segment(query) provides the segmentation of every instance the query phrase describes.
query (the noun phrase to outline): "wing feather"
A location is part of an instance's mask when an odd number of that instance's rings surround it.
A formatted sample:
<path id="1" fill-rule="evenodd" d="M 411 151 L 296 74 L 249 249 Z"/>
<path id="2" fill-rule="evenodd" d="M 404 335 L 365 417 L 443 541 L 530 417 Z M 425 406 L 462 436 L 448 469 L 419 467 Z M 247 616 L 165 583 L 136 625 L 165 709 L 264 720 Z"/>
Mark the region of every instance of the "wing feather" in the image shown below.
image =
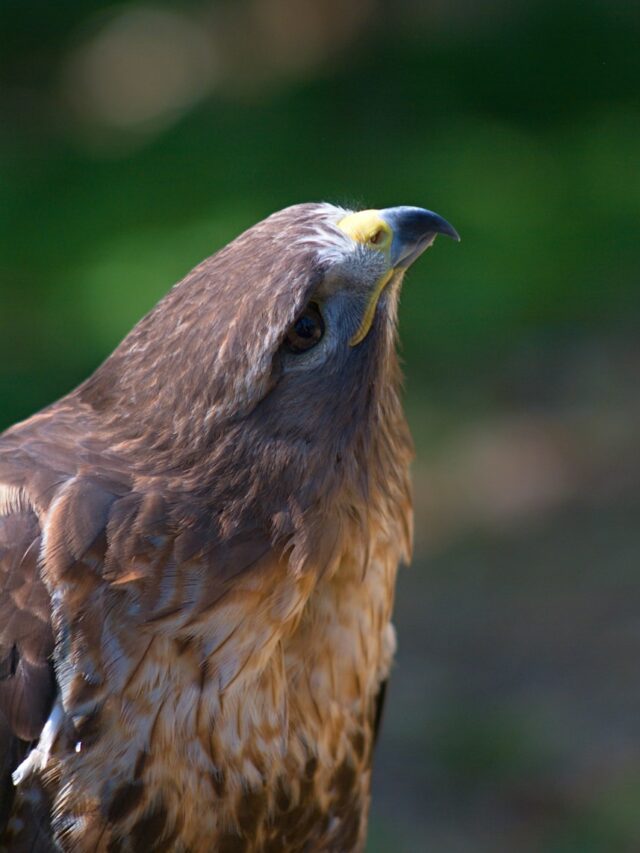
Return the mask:
<path id="1" fill-rule="evenodd" d="M 53 647 L 49 595 L 39 573 L 38 560 L 40 529 L 37 516 L 28 506 L 14 504 L 8 514 L 0 517 L 0 773 L 0 827 L 6 818 L 13 798 L 12 771 L 26 753 L 30 742 L 37 739 L 50 711 L 55 693 L 55 683 L 51 658 Z"/>

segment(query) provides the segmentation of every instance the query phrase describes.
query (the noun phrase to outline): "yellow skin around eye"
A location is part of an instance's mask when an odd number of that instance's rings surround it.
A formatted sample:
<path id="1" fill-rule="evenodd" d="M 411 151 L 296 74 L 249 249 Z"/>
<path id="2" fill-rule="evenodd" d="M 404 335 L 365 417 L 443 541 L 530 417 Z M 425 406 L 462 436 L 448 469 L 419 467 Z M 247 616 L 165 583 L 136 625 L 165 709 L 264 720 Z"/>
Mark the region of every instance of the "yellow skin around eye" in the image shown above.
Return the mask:
<path id="1" fill-rule="evenodd" d="M 338 227 L 354 240 L 377 250 L 384 254 L 388 255 L 391 245 L 393 234 L 389 224 L 381 219 L 379 210 L 366 210 L 350 214 L 344 218 L 338 223 Z M 396 271 L 391 267 L 378 281 L 372 293 L 357 331 L 349 342 L 352 347 L 358 345 L 367 335 L 373 322 L 378 301 L 384 289 Z"/>

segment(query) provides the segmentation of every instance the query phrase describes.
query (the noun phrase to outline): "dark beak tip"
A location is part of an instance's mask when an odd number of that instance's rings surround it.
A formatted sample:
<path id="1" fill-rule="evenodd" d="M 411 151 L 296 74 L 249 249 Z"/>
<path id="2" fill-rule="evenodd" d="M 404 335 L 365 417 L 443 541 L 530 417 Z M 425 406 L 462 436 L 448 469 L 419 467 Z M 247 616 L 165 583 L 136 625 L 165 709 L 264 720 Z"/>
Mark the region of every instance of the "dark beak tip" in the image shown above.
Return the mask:
<path id="1" fill-rule="evenodd" d="M 459 234 L 455 228 L 448 223 L 446 223 L 448 227 L 440 232 L 444 235 L 449 237 L 456 242 L 460 242 L 461 238 Z"/>
<path id="2" fill-rule="evenodd" d="M 455 241 L 460 242 L 460 236 L 455 228 L 446 220 L 442 217 L 429 211 L 434 223 L 434 229 L 436 233 L 449 237 Z"/>

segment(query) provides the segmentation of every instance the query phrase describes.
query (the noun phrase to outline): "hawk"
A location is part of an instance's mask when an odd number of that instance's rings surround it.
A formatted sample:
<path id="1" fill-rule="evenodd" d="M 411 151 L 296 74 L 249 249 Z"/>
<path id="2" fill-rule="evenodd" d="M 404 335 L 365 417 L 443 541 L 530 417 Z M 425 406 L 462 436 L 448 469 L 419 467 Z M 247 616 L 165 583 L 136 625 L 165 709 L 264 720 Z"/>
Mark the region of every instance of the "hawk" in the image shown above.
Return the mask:
<path id="1" fill-rule="evenodd" d="M 160 851 L 237 853 L 362 850 L 365 841 L 373 744 L 395 643 L 391 615 L 397 566 L 409 558 L 413 525 L 408 467 L 413 450 L 399 395 L 400 372 L 395 349 L 398 294 L 404 271 L 440 233 L 458 239 L 454 228 L 435 213 L 414 206 L 352 212 L 327 204 L 301 204 L 275 213 L 202 262 L 167 294 L 81 387 L 0 436 L 0 846 L 9 851 Z"/>

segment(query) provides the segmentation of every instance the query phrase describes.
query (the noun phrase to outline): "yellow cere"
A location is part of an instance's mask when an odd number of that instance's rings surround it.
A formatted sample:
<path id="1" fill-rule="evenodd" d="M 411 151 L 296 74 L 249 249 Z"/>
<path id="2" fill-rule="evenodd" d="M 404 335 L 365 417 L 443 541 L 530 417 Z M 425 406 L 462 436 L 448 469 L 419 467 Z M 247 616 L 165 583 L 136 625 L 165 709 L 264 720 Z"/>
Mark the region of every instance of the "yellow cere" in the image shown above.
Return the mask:
<path id="1" fill-rule="evenodd" d="M 385 253 L 389 251 L 393 236 L 391 228 L 385 221 L 381 219 L 379 211 L 372 209 L 349 214 L 338 223 L 338 227 L 354 240 Z M 394 274 L 395 269 L 389 269 L 378 281 L 372 293 L 357 331 L 350 341 L 350 346 L 356 346 L 365 339 L 371 328 L 380 296 Z"/>
<path id="2" fill-rule="evenodd" d="M 355 241 L 374 247 L 382 251 L 386 251 L 390 248 L 392 237 L 392 231 L 390 227 L 380 216 L 380 210 L 371 209 L 357 212 L 347 215 L 338 223 L 338 227 Z"/>

